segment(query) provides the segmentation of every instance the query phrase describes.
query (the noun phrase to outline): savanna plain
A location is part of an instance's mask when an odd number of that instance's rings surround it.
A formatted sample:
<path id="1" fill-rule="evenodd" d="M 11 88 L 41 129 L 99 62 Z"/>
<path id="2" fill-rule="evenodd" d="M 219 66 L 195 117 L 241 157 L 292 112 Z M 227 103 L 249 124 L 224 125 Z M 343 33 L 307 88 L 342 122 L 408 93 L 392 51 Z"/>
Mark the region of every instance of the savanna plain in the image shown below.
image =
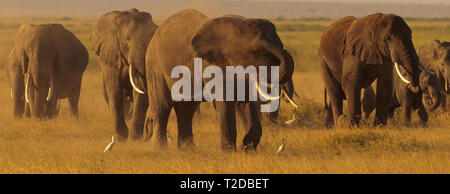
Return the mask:
<path id="1" fill-rule="evenodd" d="M 414 112 L 411 127 L 405 127 L 400 124 L 401 116 L 397 111 L 394 120 L 390 120 L 387 126 L 374 128 L 369 125 L 370 121 L 364 121 L 360 128 L 326 128 L 324 124 L 325 113 L 323 109 L 323 85 L 316 59 L 316 55 L 321 34 L 335 19 L 272 19 L 285 46 L 295 59 L 295 72 L 293 77 L 296 91 L 300 96 L 294 98 L 300 106 L 297 111 L 283 100 L 281 104 L 281 114 L 276 123 L 271 122 L 264 118 L 262 139 L 257 151 L 251 154 L 240 151 L 228 153 L 220 151 L 220 133 L 215 116 L 215 112 L 211 104 L 203 103 L 201 113 L 194 117 L 194 130 L 195 150 L 179 150 L 176 145 L 177 133 L 175 115 L 171 114 L 168 129 L 173 139 L 165 150 L 160 150 L 150 142 L 130 141 L 116 144 L 111 152 L 104 154 L 103 150 L 113 136 L 112 119 L 102 92 L 102 75 L 97 57 L 92 53 L 89 37 L 96 18 L 42 17 L 12 17 L 0 19 L 0 118 L 0 173 L 287 173 L 291 174 L 304 173 L 450 173 L 450 114 L 438 110 L 430 114 L 429 126 L 423 127 Z M 90 52 L 90 62 L 84 74 L 80 100 L 79 119 L 70 118 L 67 100 L 61 100 L 60 115 L 54 119 L 41 121 L 27 118 L 13 119 L 9 88 L 4 69 L 9 51 L 12 47 L 17 29 L 22 23 L 61 23 L 78 37 Z M 450 19 L 405 19 L 411 28 L 416 49 L 435 39 L 450 41 Z M 311 121 L 313 125 L 306 124 L 304 119 L 300 119 L 288 126 L 283 122 L 291 118 L 293 114 Z M 281 154 L 275 155 L 282 138 L 286 139 L 285 150 Z M 244 132 L 238 121 L 238 145 L 240 145 Z M 156 24 L 162 23 L 163 18 L 156 18 Z"/>

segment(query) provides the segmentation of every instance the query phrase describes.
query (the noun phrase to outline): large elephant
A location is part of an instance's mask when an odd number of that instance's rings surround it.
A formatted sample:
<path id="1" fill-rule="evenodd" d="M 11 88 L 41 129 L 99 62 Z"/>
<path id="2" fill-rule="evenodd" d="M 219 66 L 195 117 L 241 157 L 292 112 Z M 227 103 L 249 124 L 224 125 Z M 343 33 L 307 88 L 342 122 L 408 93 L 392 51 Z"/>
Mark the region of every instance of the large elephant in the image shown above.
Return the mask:
<path id="1" fill-rule="evenodd" d="M 127 140 L 130 127 L 131 139 L 137 139 L 142 138 L 145 115 L 148 105 L 147 95 L 144 94 L 146 89 L 145 76 L 145 56 L 148 45 L 157 27 L 153 22 L 150 14 L 146 12 L 141 12 L 136 9 L 132 9 L 127 11 L 112 11 L 101 16 L 98 20 L 93 29 L 90 40 L 95 54 L 99 56 L 103 74 L 104 94 L 112 114 L 114 130 L 119 140 Z M 126 122 L 127 112 L 131 112 L 128 121 L 128 128 Z M 127 105 L 131 106 L 130 111 L 125 110 Z"/>
<path id="2" fill-rule="evenodd" d="M 411 121 L 411 110 L 416 110 L 423 124 L 426 124 L 428 120 L 428 113 L 436 109 L 440 105 L 441 101 L 440 87 L 437 75 L 431 70 L 420 65 L 420 70 L 419 85 L 420 91 L 416 93 L 411 92 L 407 85 L 398 76 L 394 75 L 393 89 L 394 87 L 393 95 L 389 104 L 389 117 L 393 118 L 393 115 L 396 108 L 401 107 L 404 125 L 409 126 Z M 362 101 L 362 106 L 365 118 L 367 119 L 376 106 L 375 93 L 372 87 L 369 86 L 364 89 L 364 93 Z"/>
<path id="3" fill-rule="evenodd" d="M 36 118 L 50 118 L 56 116 L 58 112 L 57 104 L 60 99 L 68 98 L 72 116 L 78 116 L 78 103 L 80 92 L 83 73 L 88 63 L 88 53 L 86 49 L 73 33 L 72 33 L 59 24 L 48 24 L 38 25 L 28 24 L 26 25 L 21 25 L 16 35 L 14 46 L 11 51 L 6 69 L 11 91 L 11 97 L 14 103 L 13 110 L 15 117 L 21 117 L 24 113 Z"/>
<path id="4" fill-rule="evenodd" d="M 419 57 L 420 61 L 424 66 L 433 70 L 437 73 L 439 80 L 441 88 L 442 100 L 441 107 L 445 110 L 449 110 L 450 100 L 450 95 L 449 97 L 450 91 L 449 87 L 450 81 L 450 42 L 435 40 L 421 47 L 418 52 Z"/>
<path id="5" fill-rule="evenodd" d="M 169 115 L 173 107 L 177 116 L 178 132 L 178 147 L 194 146 L 192 127 L 193 114 L 200 102 L 187 100 L 177 101 L 173 100 L 171 91 L 172 87 L 179 79 L 170 77 L 172 70 L 176 67 L 183 67 L 195 76 L 194 67 L 194 58 L 202 57 L 203 69 L 214 67 L 224 70 L 228 67 L 235 67 L 240 64 L 245 68 L 252 65 L 258 67 L 279 67 L 279 83 L 283 84 L 290 80 L 294 69 L 294 64 L 286 59 L 287 51 L 283 49 L 283 45 L 276 32 L 275 26 L 271 22 L 261 19 L 249 19 L 241 17 L 226 16 L 212 19 L 205 16 L 196 10 L 186 9 L 169 17 L 160 25 L 150 43 L 146 57 L 146 66 L 147 90 L 149 94 L 149 107 L 146 117 L 145 128 L 148 132 L 147 139 L 153 135 L 153 129 L 155 129 L 154 141 L 163 147 L 167 145 L 166 129 Z M 221 145 L 224 150 L 236 150 L 236 115 L 235 106 L 236 94 L 232 101 L 214 101 L 217 114 L 218 124 L 221 130 Z M 247 132 L 243 140 L 243 147 L 247 149 L 256 149 L 262 135 L 262 127 L 260 122 L 259 101 L 240 102 L 246 111 L 242 116 L 248 121 L 245 125 Z M 226 95 L 225 86 L 221 88 L 215 88 L 216 91 L 223 91 L 223 95 Z M 207 83 L 210 79 L 202 78 L 201 82 Z M 232 84 L 236 90 L 236 80 Z M 268 81 L 267 85 L 276 82 Z M 226 80 L 224 75 L 221 80 Z M 250 93 L 247 88 L 245 93 Z"/>
<path id="6" fill-rule="evenodd" d="M 322 35 L 318 53 L 322 79 L 331 102 L 331 107 L 328 109 L 333 112 L 326 124 L 332 123 L 331 116 L 334 120 L 334 124 L 341 120 L 343 124 L 358 125 L 361 117 L 361 110 L 360 101 L 361 89 L 368 86 L 377 78 L 376 115 L 374 125 L 386 124 L 388 113 L 388 104 L 392 94 L 393 82 L 393 70 L 394 66 L 402 80 L 408 83 L 408 87 L 414 92 L 418 92 L 419 77 L 418 58 L 411 37 L 411 30 L 401 17 L 395 15 L 378 13 L 358 19 L 354 17 L 350 16 L 344 18 L 331 25 Z M 347 99 L 347 114 L 343 115 L 343 100 Z M 407 75 L 401 75 L 399 69 L 404 69 Z"/>

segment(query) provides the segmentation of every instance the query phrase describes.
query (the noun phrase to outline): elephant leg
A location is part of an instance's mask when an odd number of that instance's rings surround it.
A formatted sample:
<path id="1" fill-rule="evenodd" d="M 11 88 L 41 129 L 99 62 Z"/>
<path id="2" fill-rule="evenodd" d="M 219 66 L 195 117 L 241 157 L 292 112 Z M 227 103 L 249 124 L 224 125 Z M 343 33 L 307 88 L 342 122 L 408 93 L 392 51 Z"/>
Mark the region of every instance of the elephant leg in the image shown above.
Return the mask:
<path id="1" fill-rule="evenodd" d="M 128 129 L 126 125 L 123 110 L 123 87 L 121 81 L 120 75 L 120 71 L 112 67 L 105 65 L 102 66 L 104 73 L 104 81 L 108 98 L 109 106 L 110 110 L 112 114 L 113 122 L 113 126 L 116 133 L 119 141 L 128 139 Z"/>
<path id="2" fill-rule="evenodd" d="M 402 105 L 400 103 L 396 96 L 396 92 L 394 90 L 393 98 L 392 96 L 391 101 L 389 105 L 388 116 L 391 119 L 393 119 L 395 110 L 396 109 Z"/>
<path id="3" fill-rule="evenodd" d="M 393 83 L 392 76 L 387 76 L 382 78 L 378 78 L 377 82 L 376 101 L 376 112 L 374 124 L 376 126 L 382 124 L 382 125 L 386 125 L 387 124 L 387 120 L 389 109 L 389 105 L 392 97 L 393 87 Z"/>
<path id="4" fill-rule="evenodd" d="M 25 117 L 30 118 L 31 116 L 31 108 L 29 103 L 25 103 L 25 108 L 24 113 Z"/>
<path id="5" fill-rule="evenodd" d="M 269 115 L 269 119 L 273 122 L 275 122 L 277 120 L 279 113 L 279 108 L 274 111 L 275 112 L 270 112 Z"/>
<path id="6" fill-rule="evenodd" d="M 261 126 L 259 113 L 260 113 L 259 109 L 257 108 L 258 104 L 254 102 L 247 102 L 249 103 L 245 103 L 245 106 L 243 112 L 242 110 L 242 115 L 243 119 L 247 122 L 244 122 L 244 126 L 247 132 L 243 139 L 243 148 L 246 150 L 256 150 L 257 147 L 260 141 L 262 134 L 262 126 Z"/>
<path id="7" fill-rule="evenodd" d="M 330 100 L 331 104 L 331 106 L 326 106 L 328 110 L 327 111 L 327 116 L 326 125 L 331 127 L 333 125 L 333 121 L 334 119 L 334 124 L 336 124 L 338 120 L 338 119 L 343 113 L 343 109 L 342 102 L 345 95 L 339 82 L 334 78 L 325 61 L 321 58 L 319 61 L 319 63 L 321 67 L 321 75 L 325 85 L 325 92 L 326 92 L 325 96 L 328 96 Z M 328 103 L 325 99 L 325 103 L 327 104 Z"/>
<path id="8" fill-rule="evenodd" d="M 410 126 L 411 120 L 411 105 L 408 103 L 404 103 L 402 106 L 402 110 L 403 124 L 406 126 Z"/>
<path id="9" fill-rule="evenodd" d="M 154 139 L 156 144 L 162 148 L 167 147 L 167 128 L 168 120 L 173 104 L 172 97 L 170 92 L 164 79 L 163 75 L 159 74 L 147 74 L 148 106 L 145 122 L 144 128 L 147 134 L 145 140 L 149 140 L 153 134 L 153 129 L 155 129 L 155 135 Z"/>
<path id="10" fill-rule="evenodd" d="M 178 134 L 178 138 L 177 145 L 178 143 L 178 148 L 193 147 L 194 145 L 193 133 L 192 124 L 194 114 L 196 111 L 200 103 L 198 102 L 176 102 L 178 103 L 174 103 L 174 107 L 177 118 Z"/>
<path id="11" fill-rule="evenodd" d="M 131 129 L 131 133 L 130 135 L 133 140 L 137 140 L 142 138 L 143 134 L 143 130 L 145 118 L 145 116 L 148 106 L 148 96 L 144 94 L 145 95 L 137 93 L 139 92 L 133 91 L 133 97 L 132 110 L 131 117 L 129 121 L 130 131 Z"/>
<path id="12" fill-rule="evenodd" d="M 53 98 L 51 101 L 47 102 L 46 107 L 46 115 L 50 118 L 52 118 L 56 116 L 57 114 L 57 106 L 58 100 L 57 98 Z"/>
<path id="13" fill-rule="evenodd" d="M 215 101 L 216 110 L 217 114 L 217 118 L 221 132 L 221 146 L 223 150 L 236 150 L 236 138 L 237 134 L 236 127 L 236 122 L 235 103 L 231 101 Z"/>
<path id="14" fill-rule="evenodd" d="M 78 104 L 80 95 L 81 85 L 81 81 L 80 79 L 78 83 L 77 83 L 71 96 L 70 95 L 68 99 L 69 103 L 71 112 L 71 116 L 75 118 L 78 118 Z"/>
<path id="15" fill-rule="evenodd" d="M 418 109 L 417 112 L 423 125 L 426 125 L 429 119 L 429 117 L 425 107 L 424 107 L 423 103 L 419 103 Z"/>

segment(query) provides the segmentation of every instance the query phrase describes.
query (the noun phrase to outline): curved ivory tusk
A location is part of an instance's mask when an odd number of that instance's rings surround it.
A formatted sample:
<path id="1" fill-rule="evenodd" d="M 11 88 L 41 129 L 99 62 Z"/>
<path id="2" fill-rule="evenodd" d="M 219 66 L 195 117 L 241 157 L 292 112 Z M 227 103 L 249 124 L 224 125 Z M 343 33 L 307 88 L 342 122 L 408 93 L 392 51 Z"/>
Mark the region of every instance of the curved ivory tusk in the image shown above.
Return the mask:
<path id="1" fill-rule="evenodd" d="M 129 75 L 130 81 L 132 85 L 132 86 L 138 93 L 143 94 L 144 94 L 144 92 L 136 86 L 133 75 L 132 70 L 132 66 L 130 63 L 129 70 Z"/>
<path id="2" fill-rule="evenodd" d="M 12 100 L 13 98 L 13 90 L 14 89 L 10 88 L 10 96 Z"/>
<path id="3" fill-rule="evenodd" d="M 29 79 L 30 75 L 28 73 L 26 77 L 25 93 L 25 99 L 28 104 L 29 102 L 29 83 L 30 77 Z"/>
<path id="4" fill-rule="evenodd" d="M 296 122 L 296 118 L 295 114 L 294 114 L 292 119 L 284 122 L 286 124 L 290 124 L 294 122 L 295 120 Z"/>
<path id="5" fill-rule="evenodd" d="M 397 62 L 394 62 L 395 68 L 397 73 L 401 79 L 403 81 L 408 84 L 412 83 L 409 81 L 401 75 Z"/>
<path id="6" fill-rule="evenodd" d="M 280 96 L 270 96 L 267 94 L 261 91 L 257 83 L 257 81 L 254 82 L 256 88 L 257 88 L 258 93 L 264 98 L 268 100 L 276 100 L 282 97 Z"/>
<path id="7" fill-rule="evenodd" d="M 300 107 L 293 101 L 294 100 L 290 98 L 284 90 L 282 90 L 282 93 L 290 103 L 292 105 L 297 109 Z"/>
<path id="8" fill-rule="evenodd" d="M 46 99 L 48 101 L 50 101 L 51 100 L 53 96 L 54 86 L 53 79 L 53 75 L 50 75 L 49 86 L 50 84 L 49 88 L 48 95 Z"/>
<path id="9" fill-rule="evenodd" d="M 445 76 L 444 80 L 445 84 L 445 90 L 447 93 L 448 89 L 448 81 L 450 80 L 447 80 L 447 70 L 445 70 Z"/>

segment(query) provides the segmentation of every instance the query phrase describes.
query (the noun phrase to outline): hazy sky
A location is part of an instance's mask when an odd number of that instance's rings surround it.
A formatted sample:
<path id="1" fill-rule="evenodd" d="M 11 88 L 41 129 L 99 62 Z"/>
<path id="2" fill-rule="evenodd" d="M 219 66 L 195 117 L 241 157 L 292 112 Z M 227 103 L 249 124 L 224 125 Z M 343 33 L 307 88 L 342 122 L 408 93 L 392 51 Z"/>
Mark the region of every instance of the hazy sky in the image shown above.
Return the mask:
<path id="1" fill-rule="evenodd" d="M 358 2 L 365 3 L 407 3 L 426 4 L 449 4 L 450 6 L 450 0 L 262 0 L 265 1 L 295 1 L 314 2 L 342 2 L 344 3 L 349 2 L 354 3 Z M 262 1 L 260 0 L 251 0 L 254 1 Z"/>

